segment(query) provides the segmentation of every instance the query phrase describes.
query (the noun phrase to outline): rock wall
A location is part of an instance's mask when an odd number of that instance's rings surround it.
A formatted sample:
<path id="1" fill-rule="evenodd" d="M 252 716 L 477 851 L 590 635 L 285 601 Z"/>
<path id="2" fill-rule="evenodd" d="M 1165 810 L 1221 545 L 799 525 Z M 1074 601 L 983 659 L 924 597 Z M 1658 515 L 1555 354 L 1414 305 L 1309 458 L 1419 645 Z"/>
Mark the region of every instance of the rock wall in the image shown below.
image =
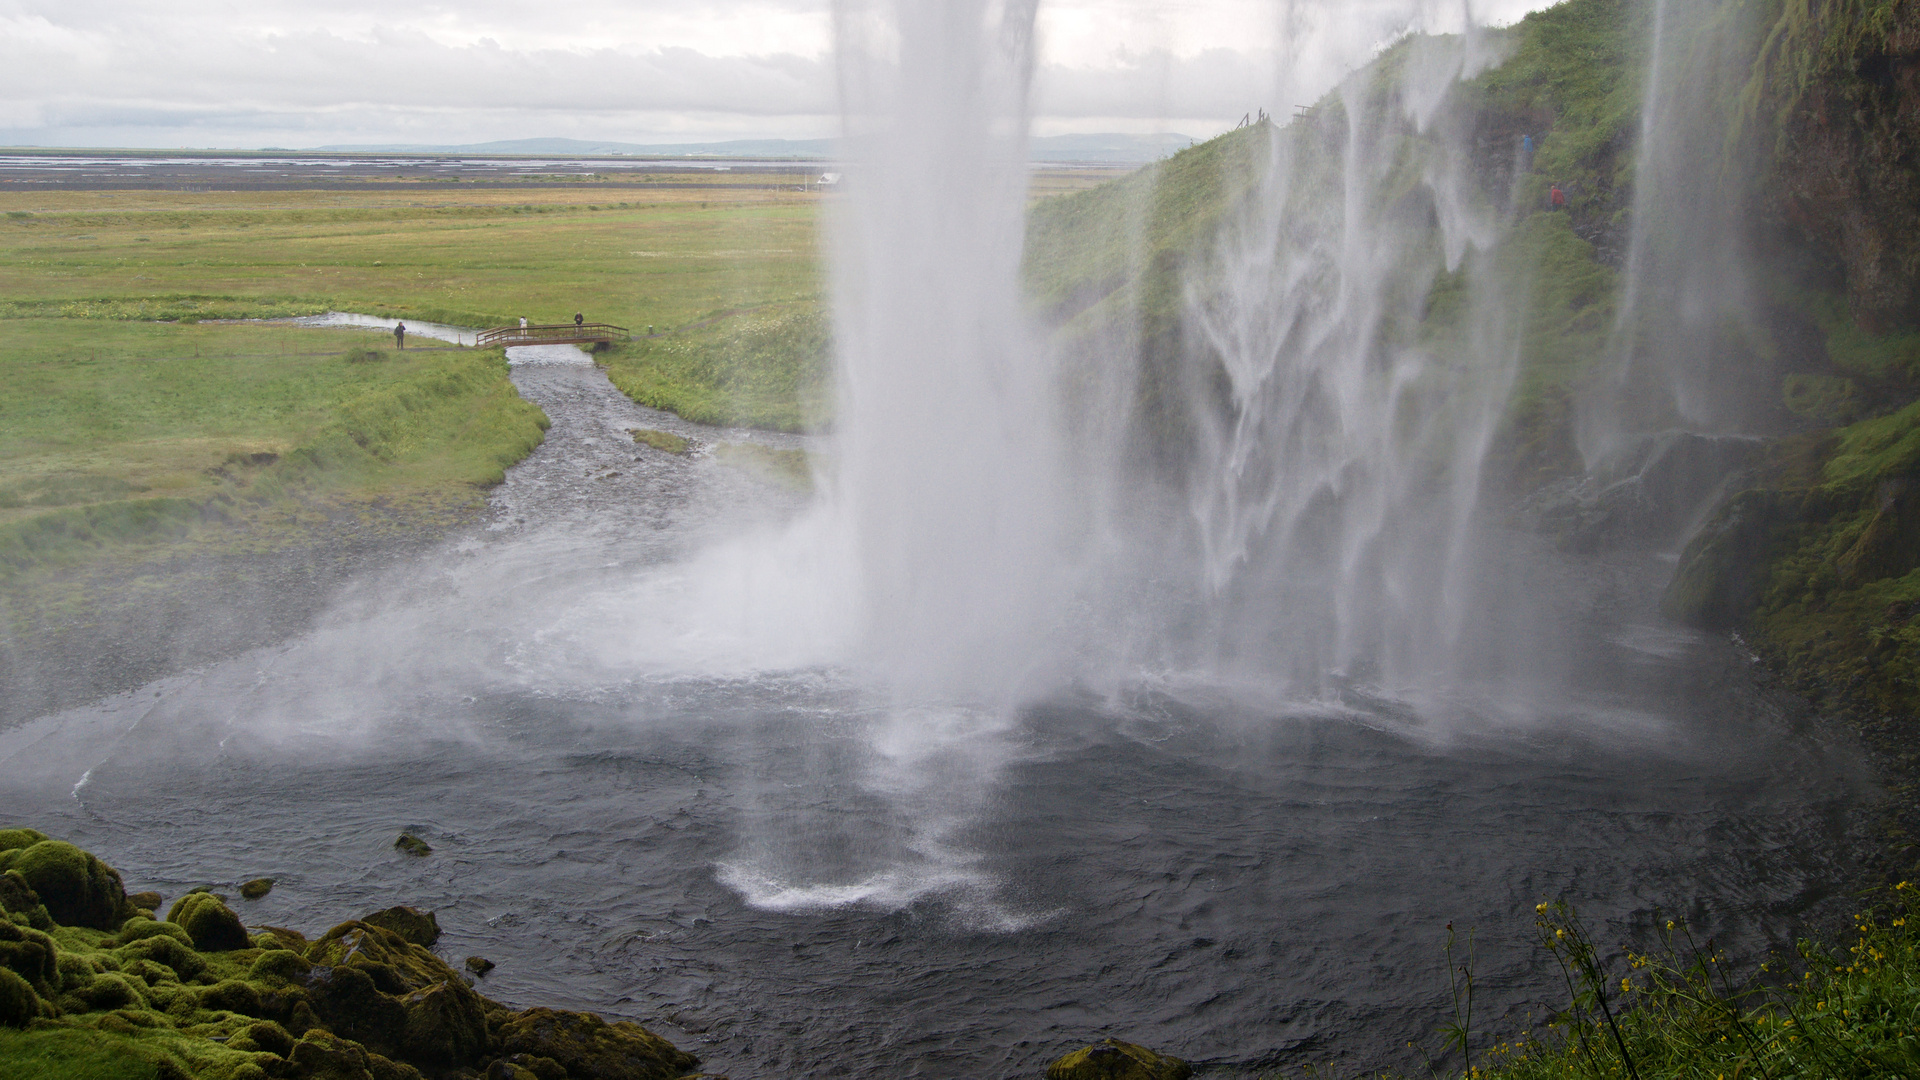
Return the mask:
<path id="1" fill-rule="evenodd" d="M 1920 2 L 1902 0 L 1874 5 L 1827 4 L 1817 40 L 1801 41 L 1800 79 L 1776 72 L 1767 99 L 1783 104 L 1775 167 L 1779 212 L 1795 232 L 1827 253 L 1842 268 L 1851 315 L 1863 331 L 1879 333 L 1920 322 L 1920 170 Z"/>

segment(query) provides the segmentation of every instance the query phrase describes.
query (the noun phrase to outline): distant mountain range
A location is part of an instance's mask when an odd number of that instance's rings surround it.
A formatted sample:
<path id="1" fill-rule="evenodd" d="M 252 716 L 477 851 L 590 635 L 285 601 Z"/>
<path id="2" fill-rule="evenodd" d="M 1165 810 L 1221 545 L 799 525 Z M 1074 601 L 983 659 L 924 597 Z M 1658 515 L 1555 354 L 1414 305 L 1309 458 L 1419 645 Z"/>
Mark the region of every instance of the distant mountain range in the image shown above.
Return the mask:
<path id="1" fill-rule="evenodd" d="M 345 144 L 316 147 L 317 151 L 361 153 L 574 156 L 607 156 L 828 159 L 835 156 L 835 140 L 739 140 L 703 143 L 649 144 L 557 138 L 534 138 L 453 145 L 403 144 Z M 1037 162 L 1144 163 L 1162 158 L 1198 140 L 1172 133 L 1148 135 L 1105 133 L 1038 137 L 1030 140 L 1030 158 Z"/>

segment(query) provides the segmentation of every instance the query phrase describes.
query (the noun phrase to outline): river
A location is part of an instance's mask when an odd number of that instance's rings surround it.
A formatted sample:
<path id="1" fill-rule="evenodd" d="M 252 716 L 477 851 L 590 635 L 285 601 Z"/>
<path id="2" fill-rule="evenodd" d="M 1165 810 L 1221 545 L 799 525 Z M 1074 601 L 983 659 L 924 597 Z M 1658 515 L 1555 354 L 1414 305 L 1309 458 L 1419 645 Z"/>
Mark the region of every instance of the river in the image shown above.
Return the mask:
<path id="1" fill-rule="evenodd" d="M 1510 535 L 1503 571 L 1556 598 L 1577 672 L 1563 701 L 1502 709 L 1492 702 L 1290 701 L 1204 672 L 1140 671 L 1101 687 L 1070 680 L 993 725 L 893 708 L 855 673 L 770 652 L 758 671 L 712 662 L 739 644 L 675 622 L 673 604 L 727 602 L 700 584 L 699 561 L 804 514 L 806 494 L 721 463 L 710 450 L 728 440 L 802 449 L 803 438 L 707 429 L 628 403 L 576 349 L 512 350 L 513 381 L 554 420 L 546 444 L 509 472 L 482 524 L 421 558 L 362 579 L 304 636 L 0 732 L 0 815 L 87 846 L 141 888 L 167 894 L 273 876 L 270 896 L 238 905 L 247 921 L 316 931 L 376 907 L 408 902 L 438 911 L 444 956 L 494 959 L 480 990 L 506 1003 L 587 1009 L 642 1022 L 732 1077 L 1032 1076 L 1073 1047 L 1113 1034 L 1238 1075 L 1332 1060 L 1346 1067 L 1418 1067 L 1450 1005 L 1441 948 L 1447 923 L 1477 933 L 1480 1027 L 1511 1034 L 1553 1000 L 1555 980 L 1531 942 L 1534 904 L 1566 895 L 1611 943 L 1684 915 L 1747 960 L 1785 942 L 1836 897 L 1852 870 L 1833 853 L 1873 785 L 1856 751 L 1758 678 L 1737 644 L 1664 625 L 1652 612 L 1665 565 L 1650 557 L 1571 558 Z M 694 440 L 691 457 L 635 445 L 630 427 L 666 429 Z M 391 848 L 403 829 L 434 846 L 424 859 Z"/>

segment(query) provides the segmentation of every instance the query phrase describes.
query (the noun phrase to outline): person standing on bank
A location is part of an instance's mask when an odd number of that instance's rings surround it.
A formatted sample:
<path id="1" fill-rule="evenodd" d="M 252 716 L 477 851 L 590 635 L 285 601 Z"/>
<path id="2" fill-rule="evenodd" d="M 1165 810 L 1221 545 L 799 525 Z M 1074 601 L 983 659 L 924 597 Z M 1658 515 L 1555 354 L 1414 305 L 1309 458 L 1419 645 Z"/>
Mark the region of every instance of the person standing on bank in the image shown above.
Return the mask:
<path id="1" fill-rule="evenodd" d="M 405 349 L 404 343 L 406 330 L 404 322 L 400 322 L 396 324 L 393 332 L 397 349 Z"/>

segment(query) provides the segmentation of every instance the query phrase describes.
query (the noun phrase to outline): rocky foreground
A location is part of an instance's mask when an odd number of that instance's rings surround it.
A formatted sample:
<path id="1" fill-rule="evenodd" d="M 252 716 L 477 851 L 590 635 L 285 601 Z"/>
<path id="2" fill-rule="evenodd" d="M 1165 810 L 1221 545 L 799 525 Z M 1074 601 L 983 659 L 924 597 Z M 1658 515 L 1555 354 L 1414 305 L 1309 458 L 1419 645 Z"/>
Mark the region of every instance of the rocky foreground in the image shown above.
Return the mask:
<path id="1" fill-rule="evenodd" d="M 159 920 L 162 897 L 154 893 L 126 894 L 120 875 L 93 855 L 30 829 L 0 831 L 0 1023 L 16 1031 L 0 1032 L 0 1075 L 72 1075 L 245 1080 L 414 1080 L 485 1077 L 489 1080 L 673 1080 L 696 1075 L 697 1059 L 637 1024 L 547 1008 L 514 1010 L 478 994 L 463 975 L 429 950 L 440 931 L 432 914 L 398 906 L 335 926 L 316 939 L 279 927 L 247 928 L 220 896 L 200 890 L 178 898 Z"/>
<path id="2" fill-rule="evenodd" d="M 152 892 L 127 894 L 121 875 L 90 853 L 30 829 L 0 830 L 0 1077 L 88 1077 L 92 1080 L 478 1080 L 699 1080 L 698 1059 L 637 1024 L 547 1008 L 511 1009 L 476 992 L 467 976 L 430 951 L 440 932 L 433 913 L 392 907 L 334 926 L 315 940 L 281 927 L 246 927 L 221 895 L 199 889 L 177 899 L 159 919 L 164 897 Z M 1109 1039 L 1064 1057 L 1049 1070 L 1050 1080 L 1179 1080 L 1189 1074 L 1186 1063 Z M 263 895 L 270 882 L 241 885 L 242 895 Z M 465 966 L 482 974 L 490 963 L 472 956 Z"/>

